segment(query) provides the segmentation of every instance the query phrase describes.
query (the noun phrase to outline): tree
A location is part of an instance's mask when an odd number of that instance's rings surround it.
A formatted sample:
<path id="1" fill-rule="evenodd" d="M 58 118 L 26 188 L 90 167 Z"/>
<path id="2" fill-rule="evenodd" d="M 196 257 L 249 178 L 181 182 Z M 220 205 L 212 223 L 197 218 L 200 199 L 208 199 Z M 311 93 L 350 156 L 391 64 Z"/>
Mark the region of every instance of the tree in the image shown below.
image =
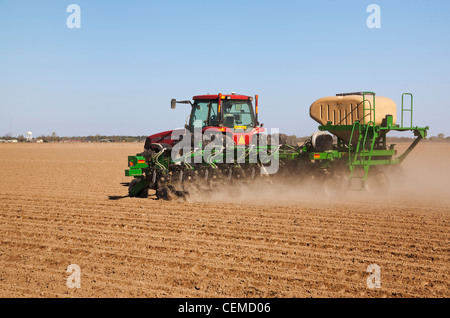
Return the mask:
<path id="1" fill-rule="evenodd" d="M 50 140 L 50 136 L 40 135 L 42 136 L 40 136 L 36 139 L 40 139 L 44 141 L 44 142 L 48 142 Z"/>
<path id="2" fill-rule="evenodd" d="M 51 137 L 51 141 L 54 142 L 59 141 L 59 137 L 57 136 L 56 132 L 52 132 Z"/>

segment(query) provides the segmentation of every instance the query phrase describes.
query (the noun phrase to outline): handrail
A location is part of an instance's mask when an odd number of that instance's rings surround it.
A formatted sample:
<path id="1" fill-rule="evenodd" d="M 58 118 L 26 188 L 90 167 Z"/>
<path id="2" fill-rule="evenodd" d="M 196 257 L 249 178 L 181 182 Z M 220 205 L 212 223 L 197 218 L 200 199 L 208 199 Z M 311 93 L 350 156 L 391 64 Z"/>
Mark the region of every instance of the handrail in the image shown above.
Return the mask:
<path id="1" fill-rule="evenodd" d="M 373 120 L 375 123 L 375 93 L 373 92 L 363 92 L 363 114 L 364 124 L 366 124 L 366 116 L 365 112 L 366 110 L 370 110 L 371 111 L 371 115 L 369 119 L 369 122 L 372 118 L 372 110 L 373 112 Z M 371 108 L 365 108 L 365 103 L 366 99 L 365 97 L 366 93 L 367 95 L 371 94 L 373 97 L 373 102 L 371 106 L 373 107 Z"/>
<path id="2" fill-rule="evenodd" d="M 372 123 L 373 127 L 374 126 L 374 122 L 373 121 L 369 121 L 366 126 L 365 135 L 364 133 L 363 145 L 362 143 L 363 150 L 362 150 L 364 154 L 363 153 L 362 160 L 364 166 L 366 162 L 365 154 L 366 148 L 366 146 L 367 138 L 370 125 Z"/>
<path id="3" fill-rule="evenodd" d="M 403 122 L 404 117 L 404 113 L 405 111 L 409 111 L 411 115 L 411 122 L 410 127 L 413 127 L 413 95 L 410 93 L 403 93 L 402 96 L 402 101 L 401 118 L 401 127 L 404 128 Z M 411 100 L 410 109 L 405 109 L 404 106 L 404 97 L 405 95 L 409 95 L 411 98 Z"/>
<path id="4" fill-rule="evenodd" d="M 356 120 L 353 124 L 352 130 L 350 138 L 348 147 L 349 153 L 349 167 L 351 171 L 352 172 L 353 172 L 352 165 L 351 152 L 353 137 L 355 129 L 355 128 L 358 124 L 358 127 L 360 124 L 358 120 Z M 356 157 L 356 153 L 355 151 L 355 155 Z"/>
<path id="5" fill-rule="evenodd" d="M 368 156 L 367 161 L 369 164 L 370 165 L 371 160 L 374 146 L 375 144 L 375 124 L 374 122 L 369 122 L 367 127 L 367 131 L 366 134 L 367 134 L 369 126 L 372 124 L 373 129 L 373 133 L 371 145 Z M 369 168 L 367 167 L 365 178 L 367 177 L 368 172 Z M 366 167 L 365 155 L 364 158 L 364 166 Z"/>

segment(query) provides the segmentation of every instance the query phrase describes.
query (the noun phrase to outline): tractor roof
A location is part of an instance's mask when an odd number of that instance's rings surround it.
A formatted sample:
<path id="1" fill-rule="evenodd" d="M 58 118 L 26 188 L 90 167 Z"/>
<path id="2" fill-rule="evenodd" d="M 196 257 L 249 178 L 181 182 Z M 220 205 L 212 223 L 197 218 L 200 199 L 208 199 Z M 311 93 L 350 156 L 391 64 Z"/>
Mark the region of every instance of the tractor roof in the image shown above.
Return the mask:
<path id="1" fill-rule="evenodd" d="M 252 98 L 249 96 L 244 95 L 228 94 L 222 94 L 222 98 L 224 99 L 243 100 L 248 100 Z M 206 95 L 198 95 L 193 97 L 193 100 L 211 100 L 218 99 L 218 94 L 208 94 Z"/>

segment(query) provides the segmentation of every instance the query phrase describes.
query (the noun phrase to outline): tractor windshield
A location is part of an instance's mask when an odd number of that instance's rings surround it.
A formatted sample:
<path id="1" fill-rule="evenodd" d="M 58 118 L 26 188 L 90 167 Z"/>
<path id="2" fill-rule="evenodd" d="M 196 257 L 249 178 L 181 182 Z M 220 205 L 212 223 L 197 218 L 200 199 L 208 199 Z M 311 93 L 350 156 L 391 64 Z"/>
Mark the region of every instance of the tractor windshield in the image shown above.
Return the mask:
<path id="1" fill-rule="evenodd" d="M 209 126 L 218 126 L 218 115 L 217 117 L 218 106 L 217 101 L 211 101 L 205 100 L 207 101 L 195 101 L 192 109 L 191 116 L 191 127 L 198 128 L 203 128 Z"/>
<path id="2" fill-rule="evenodd" d="M 256 126 L 254 118 L 253 109 L 250 101 L 236 100 L 228 100 L 223 102 L 223 125 L 228 128 L 235 129 L 239 128 L 242 129 L 252 128 Z"/>

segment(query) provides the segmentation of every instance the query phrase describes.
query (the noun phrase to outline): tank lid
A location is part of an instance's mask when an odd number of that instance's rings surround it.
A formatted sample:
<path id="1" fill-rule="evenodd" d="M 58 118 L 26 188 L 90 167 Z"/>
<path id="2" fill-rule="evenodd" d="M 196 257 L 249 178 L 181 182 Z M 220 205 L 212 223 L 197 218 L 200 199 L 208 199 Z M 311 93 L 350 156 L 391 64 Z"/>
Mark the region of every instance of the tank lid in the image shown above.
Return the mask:
<path id="1" fill-rule="evenodd" d="M 372 93 L 366 92 L 353 92 L 351 93 L 344 93 L 336 94 L 336 96 L 344 96 L 357 95 L 361 95 L 361 96 L 365 94 L 368 95 L 372 95 Z"/>

